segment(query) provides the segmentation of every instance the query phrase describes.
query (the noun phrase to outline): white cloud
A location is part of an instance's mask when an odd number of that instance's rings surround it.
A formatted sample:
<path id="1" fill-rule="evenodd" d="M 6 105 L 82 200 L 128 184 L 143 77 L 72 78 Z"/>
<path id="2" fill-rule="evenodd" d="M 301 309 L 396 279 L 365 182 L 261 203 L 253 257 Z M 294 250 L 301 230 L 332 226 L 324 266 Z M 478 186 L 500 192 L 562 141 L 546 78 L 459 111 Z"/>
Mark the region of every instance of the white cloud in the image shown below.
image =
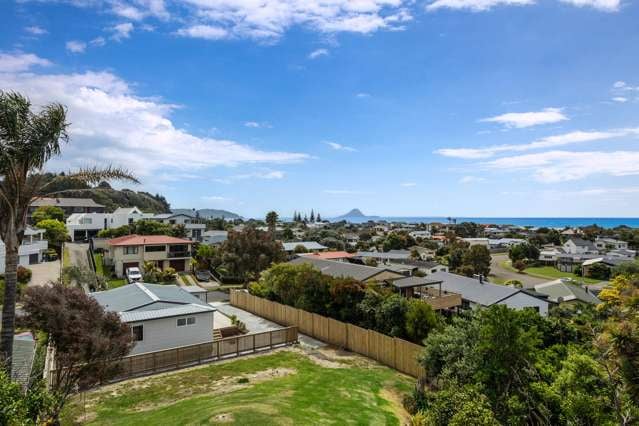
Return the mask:
<path id="1" fill-rule="evenodd" d="M 309 59 L 316 59 L 322 56 L 327 56 L 329 55 L 329 51 L 328 50 L 324 48 L 319 48 L 321 49 L 317 49 L 310 53 L 308 56 Z"/>
<path id="2" fill-rule="evenodd" d="M 134 4 L 125 0 L 110 0 L 107 2 L 111 4 L 111 11 L 118 16 L 132 20 L 138 21 L 148 17 L 155 17 L 164 20 L 168 19 L 170 15 L 166 9 L 165 2 L 164 0 L 136 0 Z"/>
<path id="3" fill-rule="evenodd" d="M 486 179 L 481 177 L 473 176 L 462 176 L 464 177 L 460 178 L 459 183 L 464 184 L 477 183 L 486 181 Z"/>
<path id="4" fill-rule="evenodd" d="M 217 40 L 226 38 L 230 36 L 229 32 L 225 29 L 218 26 L 204 25 L 194 25 L 189 27 L 179 29 L 176 34 L 183 37 L 198 38 L 208 40 Z"/>
<path id="5" fill-rule="evenodd" d="M 355 148 L 347 146 L 334 142 L 328 141 L 323 142 L 334 150 L 343 151 L 355 152 L 357 151 Z"/>
<path id="6" fill-rule="evenodd" d="M 545 124 L 555 123 L 569 119 L 562 113 L 562 108 L 546 108 L 541 111 L 534 112 L 514 113 L 508 113 L 479 120 L 481 122 L 492 122 L 502 124 L 508 127 L 523 128 Z"/>
<path id="7" fill-rule="evenodd" d="M 536 3 L 535 0 L 435 0 L 426 6 L 426 10 L 431 11 L 435 11 L 439 9 L 450 9 L 459 10 L 464 9 L 476 12 L 486 11 L 499 6 L 518 6 L 531 5 Z"/>
<path id="8" fill-rule="evenodd" d="M 35 66 L 50 66 L 51 62 L 45 59 L 41 58 L 34 54 L 16 53 L 17 54 L 0 53 L 0 72 L 18 72 L 25 71 Z"/>
<path id="9" fill-rule="evenodd" d="M 225 30 L 224 37 L 218 37 L 214 39 L 231 37 L 257 39 L 278 39 L 288 30 L 296 26 L 301 26 L 325 33 L 352 32 L 365 34 L 380 30 L 401 30 L 404 23 L 410 21 L 412 17 L 404 5 L 410 5 L 412 0 L 294 0 L 270 0 L 264 1 L 242 0 L 183 0 L 182 3 L 186 4 L 195 11 L 196 26 L 208 26 Z M 206 32 L 188 32 L 183 35 L 211 39 Z"/>
<path id="10" fill-rule="evenodd" d="M 30 33 L 31 35 L 38 36 L 47 34 L 48 32 L 47 30 L 41 27 L 37 26 L 29 26 L 24 28 L 26 32 Z"/>
<path id="11" fill-rule="evenodd" d="M 362 99 L 366 98 L 370 98 L 372 96 L 368 93 L 364 92 L 360 92 L 355 95 L 356 97 Z"/>
<path id="12" fill-rule="evenodd" d="M 123 39 L 129 38 L 131 33 L 134 29 L 134 25 L 129 22 L 125 23 L 117 24 L 109 29 L 114 33 L 111 37 L 113 40 L 120 41 Z"/>
<path id="13" fill-rule="evenodd" d="M 617 89 L 621 89 L 627 86 L 627 84 L 623 81 L 617 81 L 613 84 L 613 88 Z"/>
<path id="14" fill-rule="evenodd" d="M 82 41 L 73 40 L 71 41 L 66 42 L 65 46 L 67 50 L 73 53 L 83 53 L 86 49 L 86 43 L 82 42 Z"/>
<path id="15" fill-rule="evenodd" d="M 434 151 L 436 153 L 444 156 L 465 159 L 477 159 L 488 158 L 503 152 L 518 152 L 544 148 L 551 148 L 560 146 L 590 142 L 639 134 L 639 128 L 633 129 L 624 129 L 609 131 L 576 131 L 558 135 L 551 136 L 539 139 L 531 143 L 518 145 L 514 144 L 498 145 L 481 148 L 445 148 Z"/>
<path id="16" fill-rule="evenodd" d="M 104 37 L 99 36 L 91 40 L 89 43 L 91 46 L 100 47 L 104 46 L 106 43 L 106 41 Z"/>
<path id="17" fill-rule="evenodd" d="M 601 11 L 608 12 L 614 12 L 619 10 L 620 0 L 560 0 L 561 2 L 569 4 L 574 6 L 581 7 L 590 7 Z"/>
<path id="18" fill-rule="evenodd" d="M 142 178 L 153 176 L 157 173 L 192 173 L 212 167 L 300 162 L 310 158 L 307 154 L 291 152 L 261 150 L 235 141 L 196 136 L 176 127 L 169 117 L 175 106 L 162 102 L 156 98 L 145 98 L 135 94 L 129 83 L 109 72 L 89 72 L 69 74 L 37 74 L 26 71 L 24 55 L 8 59 L 6 54 L 0 61 L 0 70 L 7 71 L 0 74 L 0 87 L 9 87 L 30 97 L 36 106 L 56 101 L 68 106 L 71 142 L 64 147 L 62 157 L 51 162 L 50 167 L 57 169 L 64 169 L 80 165 L 103 164 L 113 164 L 132 169 Z M 41 64 L 45 61 L 32 55 L 27 62 L 33 65 Z"/>
<path id="19" fill-rule="evenodd" d="M 265 122 L 248 121 L 244 123 L 244 126 L 250 128 L 272 128 L 272 126 L 270 123 L 266 122 Z"/>
<path id="20" fill-rule="evenodd" d="M 639 86 L 633 86 L 629 84 L 624 81 L 616 81 L 613 85 L 612 91 L 615 93 L 621 94 L 625 92 L 639 91 Z"/>
<path id="21" fill-rule="evenodd" d="M 615 102 L 622 103 L 624 103 L 628 101 L 628 98 L 620 96 L 616 96 L 618 97 L 614 97 L 611 99 Z"/>
<path id="22" fill-rule="evenodd" d="M 417 186 L 417 183 L 413 182 L 403 182 L 405 183 L 401 183 L 400 186 L 405 187 L 413 187 Z"/>
<path id="23" fill-rule="evenodd" d="M 483 164 L 487 169 L 502 171 L 531 171 L 534 178 L 542 183 L 554 183 L 566 181 L 578 180 L 595 175 L 624 176 L 639 175 L 639 152 L 635 151 L 593 152 L 550 151 L 541 153 L 515 156 L 500 158 Z"/>

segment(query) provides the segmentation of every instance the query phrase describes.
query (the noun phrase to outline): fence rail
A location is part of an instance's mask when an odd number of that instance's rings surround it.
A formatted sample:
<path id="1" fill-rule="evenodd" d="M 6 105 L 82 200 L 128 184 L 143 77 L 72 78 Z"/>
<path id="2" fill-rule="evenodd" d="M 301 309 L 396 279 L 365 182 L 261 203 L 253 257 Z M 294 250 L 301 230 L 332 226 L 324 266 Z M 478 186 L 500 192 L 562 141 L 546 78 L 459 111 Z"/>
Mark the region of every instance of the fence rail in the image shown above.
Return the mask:
<path id="1" fill-rule="evenodd" d="M 425 372 L 417 360 L 419 353 L 423 350 L 422 346 L 400 339 L 392 337 L 367 329 L 292 307 L 284 305 L 251 295 L 244 291 L 235 290 L 230 292 L 230 301 L 232 305 L 253 313 L 283 325 L 296 327 L 302 333 L 317 339 L 376 360 L 383 364 L 399 371 L 417 378 L 423 377 Z"/>
<path id="2" fill-rule="evenodd" d="M 298 328 L 293 326 L 269 331 L 225 338 L 215 341 L 154 352 L 128 356 L 114 362 L 120 372 L 109 382 L 116 382 L 131 378 L 179 369 L 226 359 L 238 357 L 289 345 L 297 342 L 298 336 Z M 48 382 L 51 386 L 56 379 L 58 371 L 52 368 L 48 374 Z"/>

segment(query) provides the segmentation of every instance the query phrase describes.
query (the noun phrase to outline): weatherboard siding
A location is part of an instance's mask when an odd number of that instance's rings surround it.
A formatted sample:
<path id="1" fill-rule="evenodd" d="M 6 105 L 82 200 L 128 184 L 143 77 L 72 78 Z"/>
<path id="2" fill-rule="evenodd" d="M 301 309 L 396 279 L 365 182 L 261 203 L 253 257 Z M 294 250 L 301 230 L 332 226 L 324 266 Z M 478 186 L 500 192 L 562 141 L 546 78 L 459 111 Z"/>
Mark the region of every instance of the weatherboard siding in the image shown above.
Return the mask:
<path id="1" fill-rule="evenodd" d="M 130 322 L 129 326 L 143 325 L 144 339 L 136 344 L 131 352 L 131 355 L 163 350 L 213 341 L 213 322 L 214 312 L 206 312 L 177 317 L 163 318 L 139 322 Z M 196 324 L 187 326 L 177 327 L 177 319 L 188 317 L 196 317 Z"/>

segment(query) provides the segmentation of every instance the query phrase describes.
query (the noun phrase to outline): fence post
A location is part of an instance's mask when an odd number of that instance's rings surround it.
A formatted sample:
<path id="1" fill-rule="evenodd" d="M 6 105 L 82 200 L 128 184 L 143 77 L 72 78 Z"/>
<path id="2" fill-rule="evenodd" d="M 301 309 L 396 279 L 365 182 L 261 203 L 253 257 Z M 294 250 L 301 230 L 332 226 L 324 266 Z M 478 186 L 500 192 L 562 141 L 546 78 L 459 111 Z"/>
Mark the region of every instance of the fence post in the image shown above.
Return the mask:
<path id="1" fill-rule="evenodd" d="M 255 346 L 255 334 L 253 334 L 252 337 L 252 352 L 255 352 L 256 351 Z"/>

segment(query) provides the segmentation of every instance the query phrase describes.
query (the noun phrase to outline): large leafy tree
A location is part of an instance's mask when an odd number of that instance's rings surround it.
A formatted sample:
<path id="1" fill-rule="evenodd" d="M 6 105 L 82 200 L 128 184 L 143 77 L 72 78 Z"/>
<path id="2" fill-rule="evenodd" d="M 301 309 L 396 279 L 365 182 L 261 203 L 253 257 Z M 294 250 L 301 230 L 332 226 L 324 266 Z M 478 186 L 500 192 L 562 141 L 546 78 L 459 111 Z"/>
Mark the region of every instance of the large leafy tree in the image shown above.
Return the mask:
<path id="1" fill-rule="evenodd" d="M 117 313 L 104 311 L 97 301 L 89 296 L 80 288 L 68 287 L 58 283 L 50 286 L 30 287 L 24 296 L 24 324 L 32 329 L 46 333 L 55 349 L 55 370 L 52 374 L 51 390 L 56 397 L 54 406 L 52 410 L 55 418 L 60 413 L 69 395 L 77 389 L 84 390 L 109 379 L 118 372 L 118 367 L 113 361 L 127 355 L 134 345 L 129 326 L 121 321 Z"/>
<path id="2" fill-rule="evenodd" d="M 285 258 L 285 253 L 282 246 L 279 242 L 273 240 L 269 233 L 258 230 L 251 226 L 240 232 L 229 231 L 228 238 L 221 246 L 219 250 L 222 267 L 229 272 L 229 274 L 240 278 L 245 282 L 256 280 L 261 272 L 266 269 L 273 263 L 282 262 Z"/>
<path id="3" fill-rule="evenodd" d="M 56 194 L 50 189 L 61 180 L 81 182 L 91 185 L 98 185 L 102 180 L 123 179 L 137 182 L 131 174 L 121 169 L 108 167 L 104 169 L 91 168 L 81 169 L 76 172 L 60 175 L 52 180 L 43 176 L 43 169 L 50 159 L 60 154 L 63 143 L 68 142 L 66 111 L 65 107 L 55 103 L 44 106 L 37 112 L 32 111 L 30 100 L 18 93 L 0 91 L 0 236 L 6 247 L 5 284 L 4 303 L 2 313 L 2 329 L 0 335 L 0 363 L 4 363 L 4 368 L 10 372 L 15 324 L 15 312 L 18 256 L 18 250 L 26 228 L 28 207 L 36 199 Z"/>

